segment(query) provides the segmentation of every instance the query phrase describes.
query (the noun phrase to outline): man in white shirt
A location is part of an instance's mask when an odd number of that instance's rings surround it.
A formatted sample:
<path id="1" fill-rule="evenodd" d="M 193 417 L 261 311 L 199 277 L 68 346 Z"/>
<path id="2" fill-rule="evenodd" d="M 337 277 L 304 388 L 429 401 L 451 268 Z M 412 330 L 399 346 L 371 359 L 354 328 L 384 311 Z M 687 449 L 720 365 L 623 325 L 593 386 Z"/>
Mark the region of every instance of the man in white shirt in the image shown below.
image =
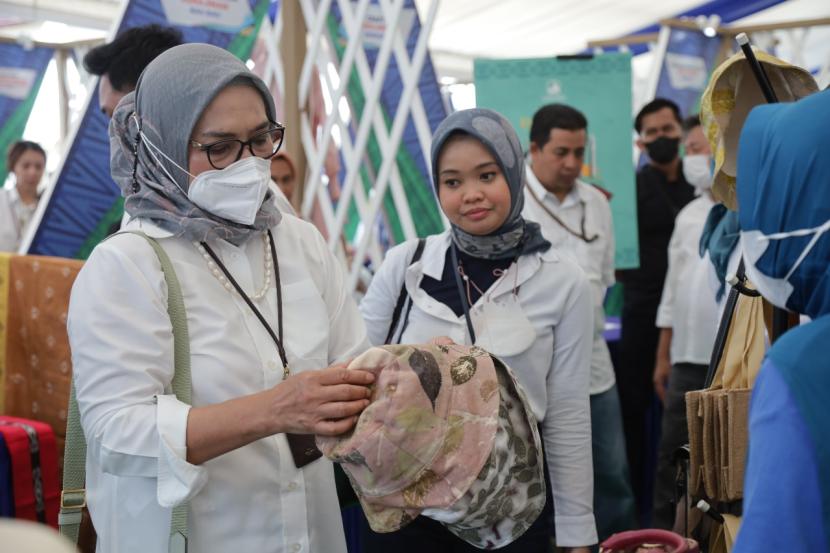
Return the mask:
<path id="1" fill-rule="evenodd" d="M 712 270 L 708 257 L 700 255 L 700 241 L 706 219 L 715 203 L 711 194 L 711 149 L 696 114 L 684 120 L 684 150 L 683 169 L 685 180 L 694 186 L 698 197 L 685 206 L 678 214 L 668 250 L 668 269 L 656 321 L 660 334 L 653 377 L 655 391 L 664 404 L 655 488 L 653 524 L 656 528 L 672 529 L 675 518 L 675 469 L 671 459 L 675 450 L 689 441 L 685 405 L 685 392 L 703 388 L 718 325 L 719 311 L 716 292 L 712 287 Z"/>
<path id="2" fill-rule="evenodd" d="M 582 168 L 587 136 L 587 121 L 582 113 L 569 106 L 557 104 L 541 107 L 534 116 L 530 134 L 530 154 L 525 191 L 524 218 L 540 223 L 544 235 L 558 251 L 570 256 L 587 275 L 594 293 L 595 321 L 590 381 L 593 461 L 594 465 L 594 512 L 600 541 L 619 531 L 635 527 L 633 494 L 630 486 L 620 408 L 613 367 L 603 335 L 605 317 L 602 306 L 607 287 L 614 283 L 614 237 L 611 213 L 606 196 L 595 187 L 579 180 Z"/>

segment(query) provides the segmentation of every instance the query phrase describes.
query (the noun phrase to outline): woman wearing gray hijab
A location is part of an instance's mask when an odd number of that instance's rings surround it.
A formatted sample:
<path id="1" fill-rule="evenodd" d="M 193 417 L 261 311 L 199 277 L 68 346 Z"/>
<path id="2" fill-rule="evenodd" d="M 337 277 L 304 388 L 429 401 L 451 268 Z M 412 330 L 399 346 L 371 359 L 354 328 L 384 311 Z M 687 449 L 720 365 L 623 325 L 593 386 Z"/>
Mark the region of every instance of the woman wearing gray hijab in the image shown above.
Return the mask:
<path id="1" fill-rule="evenodd" d="M 576 263 L 556 253 L 542 236 L 539 226 L 522 218 L 525 171 L 520 144 L 511 124 L 498 113 L 481 108 L 452 113 L 436 130 L 432 144 L 432 173 L 436 197 L 452 228 L 419 244 L 418 240 L 407 242 L 390 250 L 360 305 L 371 342 L 424 343 L 437 336 L 446 336 L 457 343 L 476 344 L 503 359 L 515 372 L 526 392 L 541 429 L 546 455 L 550 490 L 555 507 L 555 531 L 557 544 L 571 551 L 584 551 L 597 540 L 592 507 L 593 487 L 588 385 L 593 335 L 593 312 L 590 285 Z M 421 516 L 397 533 L 369 535 L 370 551 L 452 553 L 477 550 L 456 537 L 437 522 Z M 550 501 L 534 526 L 501 551 L 532 553 L 550 551 L 550 520 L 552 507 Z M 393 320 L 398 298 L 406 298 L 397 320 Z"/>
<path id="2" fill-rule="evenodd" d="M 86 498 L 98 538 L 98 551 L 157 553 L 168 552 L 173 508 L 186 504 L 186 544 L 191 552 L 255 551 L 260 552 L 346 551 L 331 465 L 303 446 L 308 434 L 335 435 L 349 430 L 366 403 L 371 375 L 337 365 L 367 348 L 364 326 L 346 288 L 341 268 L 313 226 L 275 209 L 268 191 L 270 161 L 281 145 L 283 128 L 275 121 L 273 101 L 264 83 L 228 52 L 205 44 L 187 44 L 167 50 L 146 67 L 135 90 L 118 104 L 110 126 L 113 177 L 122 190 L 130 220 L 126 230 L 97 246 L 73 286 L 68 322 L 78 404 L 87 445 Z M 147 238 L 153 238 L 171 259 L 181 288 L 188 332 L 192 398 L 188 404 L 173 394 L 174 348 L 171 318 L 167 311 L 168 287 L 158 257 Z"/>

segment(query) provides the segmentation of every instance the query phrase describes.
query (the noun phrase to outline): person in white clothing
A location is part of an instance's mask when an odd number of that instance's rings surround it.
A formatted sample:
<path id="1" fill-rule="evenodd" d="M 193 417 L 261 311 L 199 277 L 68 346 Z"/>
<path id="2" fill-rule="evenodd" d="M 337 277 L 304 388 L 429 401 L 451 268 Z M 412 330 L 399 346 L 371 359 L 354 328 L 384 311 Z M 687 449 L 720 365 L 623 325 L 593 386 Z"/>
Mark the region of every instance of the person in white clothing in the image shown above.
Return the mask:
<path id="1" fill-rule="evenodd" d="M 712 286 L 714 272 L 708 258 L 701 255 L 700 243 L 707 217 L 715 202 L 710 191 L 712 179 L 712 162 L 711 149 L 696 114 L 687 118 L 683 123 L 685 155 L 682 166 L 686 181 L 695 187 L 697 196 L 678 213 L 668 249 L 668 269 L 656 320 L 660 333 L 654 371 L 654 389 L 664 406 L 655 488 L 653 523 L 656 528 L 673 529 L 675 521 L 675 480 L 676 470 L 672 461 L 675 450 L 688 442 L 688 435 L 685 402 L 685 392 L 703 388 L 718 326 L 719 309 L 715 291 Z"/>
<path id="2" fill-rule="evenodd" d="M 20 140 L 11 145 L 7 153 L 6 167 L 14 176 L 14 185 L 9 188 L 0 188 L 0 252 L 17 252 L 38 205 L 39 195 L 38 187 L 43 177 L 46 161 L 46 154 L 42 147 L 35 142 Z"/>
<path id="3" fill-rule="evenodd" d="M 525 218 L 539 223 L 545 236 L 557 251 L 571 256 L 585 273 L 592 286 L 595 317 L 591 363 L 590 393 L 594 482 L 594 510 L 599 540 L 603 540 L 618 532 L 636 528 L 634 498 L 629 479 L 621 411 L 614 370 L 603 332 L 605 320 L 603 304 L 607 288 L 614 284 L 614 261 L 615 243 L 611 211 L 606 196 L 597 188 L 580 180 L 586 146 L 588 122 L 584 115 L 573 107 L 561 104 L 550 104 L 540 108 L 533 116 L 530 132 L 529 162 L 523 214 Z"/>
<path id="4" fill-rule="evenodd" d="M 170 391 L 175 368 L 171 320 L 167 310 L 168 289 L 158 258 L 145 237 L 122 232 L 97 246 L 74 283 L 67 320 L 77 397 L 86 444 L 86 498 L 98 537 L 97 552 L 167 553 L 173 507 L 187 504 L 188 550 L 203 553 L 236 551 L 281 552 L 345 552 L 346 546 L 330 462 L 310 456 L 310 434 L 337 435 L 351 429 L 368 401 L 371 374 L 341 364 L 368 348 L 365 327 L 345 285 L 344 274 L 317 231 L 307 223 L 276 209 L 268 193 L 269 161 L 279 147 L 283 130 L 275 121 L 273 101 L 265 84 L 230 53 L 207 44 L 185 44 L 163 52 L 144 71 L 135 90 L 119 102 L 110 125 L 112 174 L 125 196 L 125 210 L 133 216 L 127 228 L 155 239 L 172 260 L 182 291 L 188 326 L 193 405 L 184 404 Z"/>
<path id="5" fill-rule="evenodd" d="M 372 344 L 385 343 L 391 327 L 394 342 L 420 343 L 442 335 L 458 343 L 474 343 L 504 359 L 512 368 L 526 391 L 541 428 L 555 512 L 556 543 L 570 551 L 585 551 L 597 541 L 592 506 L 592 483 L 588 387 L 593 330 L 593 311 L 590 285 L 578 265 L 552 248 L 536 223 L 525 221 L 521 214 L 525 171 L 519 139 L 508 121 L 492 110 L 476 109 L 454 112 L 437 128 L 432 145 L 433 184 L 441 207 L 451 224 L 451 230 L 426 238 L 421 259 L 412 262 L 419 240 L 409 241 L 390 250 L 359 306 Z M 429 552 L 433 553 L 477 551 L 425 517 L 419 517 L 398 533 L 369 536 L 374 542 L 367 551 Z M 550 500 L 536 524 L 516 541 L 501 550 L 524 553 L 550 551 Z M 393 312 L 402 287 L 409 300 L 398 321 L 393 321 Z"/>

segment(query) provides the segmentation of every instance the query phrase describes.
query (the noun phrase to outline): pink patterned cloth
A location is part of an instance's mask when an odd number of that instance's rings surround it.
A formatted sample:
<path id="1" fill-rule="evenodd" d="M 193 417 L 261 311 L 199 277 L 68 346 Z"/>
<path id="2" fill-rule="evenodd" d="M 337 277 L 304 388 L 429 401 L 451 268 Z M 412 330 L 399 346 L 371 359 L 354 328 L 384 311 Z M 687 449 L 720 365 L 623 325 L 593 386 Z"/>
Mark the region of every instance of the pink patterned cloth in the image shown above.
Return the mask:
<path id="1" fill-rule="evenodd" d="M 394 345 L 372 348 L 351 362 L 350 368 L 367 370 L 377 375 L 371 401 L 352 432 L 335 438 L 317 437 L 317 445 L 327 457 L 342 464 L 359 498 L 373 531 L 388 532 L 400 529 L 422 513 L 440 521 L 461 538 L 485 550 L 504 546 L 520 536 L 536 519 L 545 505 L 544 465 L 540 438 L 529 404 L 509 369 L 478 346 L 430 345 Z"/>

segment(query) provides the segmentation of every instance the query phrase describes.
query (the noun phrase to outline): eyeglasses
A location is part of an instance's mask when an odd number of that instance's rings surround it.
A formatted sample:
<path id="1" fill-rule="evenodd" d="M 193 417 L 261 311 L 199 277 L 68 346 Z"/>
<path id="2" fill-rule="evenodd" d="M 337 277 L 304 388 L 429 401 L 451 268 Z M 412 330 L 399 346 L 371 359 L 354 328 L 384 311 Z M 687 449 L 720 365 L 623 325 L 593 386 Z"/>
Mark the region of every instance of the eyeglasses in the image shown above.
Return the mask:
<path id="1" fill-rule="evenodd" d="M 253 135 L 246 141 L 235 139 L 226 139 L 207 144 L 203 144 L 191 139 L 191 144 L 200 150 L 206 152 L 210 165 L 214 168 L 220 170 L 227 167 L 241 158 L 244 149 L 247 145 L 251 155 L 267 159 L 273 157 L 279 150 L 283 141 L 285 127 L 278 123 L 272 123 L 268 128 Z"/>

